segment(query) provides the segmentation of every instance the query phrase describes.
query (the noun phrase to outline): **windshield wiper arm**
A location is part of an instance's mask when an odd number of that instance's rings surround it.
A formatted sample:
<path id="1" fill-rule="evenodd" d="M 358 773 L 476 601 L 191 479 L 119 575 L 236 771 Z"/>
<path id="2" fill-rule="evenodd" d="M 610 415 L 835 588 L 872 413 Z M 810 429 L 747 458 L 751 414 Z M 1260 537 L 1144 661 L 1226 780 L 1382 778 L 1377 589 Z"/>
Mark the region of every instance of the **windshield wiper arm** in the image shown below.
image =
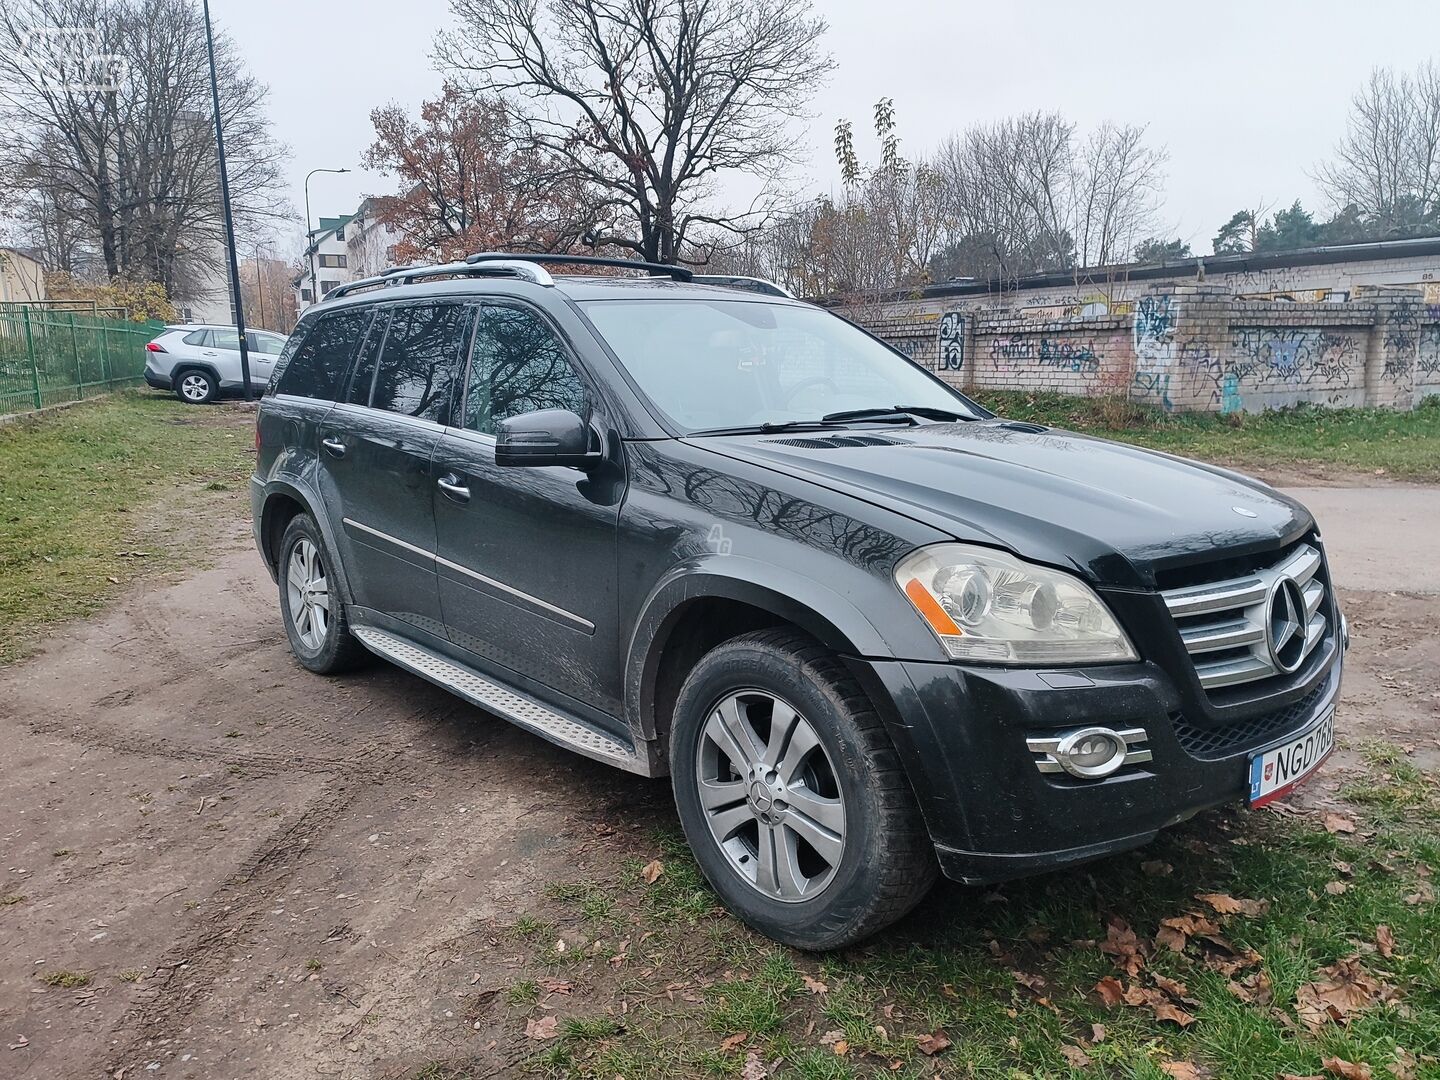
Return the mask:
<path id="1" fill-rule="evenodd" d="M 893 406 L 850 410 L 826 414 L 822 419 L 828 422 L 840 422 L 852 420 L 871 420 L 908 419 L 914 424 L 914 417 L 937 421 L 975 420 L 973 416 L 950 410 L 928 406 L 912 405 L 897 405 Z"/>
<path id="2" fill-rule="evenodd" d="M 764 434 L 797 430 L 822 430 L 840 426 L 828 418 L 818 420 L 814 419 L 779 421 L 770 421 L 754 424 L 696 430 L 688 433 L 689 436 L 705 435 Z"/>

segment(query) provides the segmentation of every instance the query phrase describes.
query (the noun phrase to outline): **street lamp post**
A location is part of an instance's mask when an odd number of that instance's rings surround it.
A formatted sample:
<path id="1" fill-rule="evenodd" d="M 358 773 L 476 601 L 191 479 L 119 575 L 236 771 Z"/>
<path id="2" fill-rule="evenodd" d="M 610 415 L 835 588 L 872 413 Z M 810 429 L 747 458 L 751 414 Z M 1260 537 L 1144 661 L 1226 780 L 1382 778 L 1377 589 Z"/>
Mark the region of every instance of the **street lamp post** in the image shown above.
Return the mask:
<path id="1" fill-rule="evenodd" d="M 307 246 L 310 270 L 311 290 L 311 303 L 317 303 L 320 299 L 316 277 L 315 260 L 315 248 L 318 242 L 313 237 L 310 230 L 311 215 L 308 191 L 308 184 L 311 177 L 317 173 L 332 173 L 336 174 L 349 173 L 348 169 L 317 168 L 311 170 L 304 179 L 304 193 L 306 209 Z"/>
<path id="2" fill-rule="evenodd" d="M 213 36 L 208 0 L 203 0 L 203 6 L 217 147 L 217 154 L 233 307 L 238 338 L 243 397 L 248 402 L 252 397 L 249 361 L 244 321 L 243 306 L 226 159 L 225 154 Z"/>

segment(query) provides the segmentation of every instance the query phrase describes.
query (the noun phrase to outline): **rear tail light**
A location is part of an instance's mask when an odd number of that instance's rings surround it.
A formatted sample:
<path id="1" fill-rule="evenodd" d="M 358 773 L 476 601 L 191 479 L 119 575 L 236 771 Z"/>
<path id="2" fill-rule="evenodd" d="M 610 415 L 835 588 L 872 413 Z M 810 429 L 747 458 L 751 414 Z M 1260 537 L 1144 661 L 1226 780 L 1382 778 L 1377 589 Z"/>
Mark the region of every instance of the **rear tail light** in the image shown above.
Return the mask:
<path id="1" fill-rule="evenodd" d="M 146 344 L 146 351 L 158 353 L 165 353 L 167 350 L 156 341 L 152 341 Z"/>

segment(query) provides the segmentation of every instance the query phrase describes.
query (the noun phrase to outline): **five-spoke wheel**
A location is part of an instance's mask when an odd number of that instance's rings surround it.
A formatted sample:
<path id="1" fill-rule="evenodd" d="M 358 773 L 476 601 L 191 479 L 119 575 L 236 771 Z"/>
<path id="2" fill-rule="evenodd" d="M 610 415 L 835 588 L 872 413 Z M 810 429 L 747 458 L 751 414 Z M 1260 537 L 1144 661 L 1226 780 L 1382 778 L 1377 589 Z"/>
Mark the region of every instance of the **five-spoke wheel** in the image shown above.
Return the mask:
<path id="1" fill-rule="evenodd" d="M 316 545 L 309 538 L 301 537 L 293 545 L 287 562 L 286 587 L 288 591 L 289 607 L 297 636 L 308 648 L 318 651 L 323 647 L 330 627 L 330 592 L 323 559 Z"/>

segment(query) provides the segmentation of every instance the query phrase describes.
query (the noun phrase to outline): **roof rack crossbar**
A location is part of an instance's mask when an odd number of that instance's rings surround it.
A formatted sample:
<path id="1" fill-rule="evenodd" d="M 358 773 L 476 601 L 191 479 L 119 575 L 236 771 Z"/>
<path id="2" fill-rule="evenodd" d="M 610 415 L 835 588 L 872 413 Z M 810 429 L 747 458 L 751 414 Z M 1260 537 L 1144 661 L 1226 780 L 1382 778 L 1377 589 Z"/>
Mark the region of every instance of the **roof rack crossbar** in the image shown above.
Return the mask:
<path id="1" fill-rule="evenodd" d="M 644 271 L 655 276 L 667 276 L 682 282 L 690 282 L 694 276 L 692 271 L 680 266 L 597 256 L 573 255 L 561 253 L 514 253 L 480 252 L 467 257 L 466 262 L 472 265 L 513 261 L 535 264 L 602 266 Z"/>

